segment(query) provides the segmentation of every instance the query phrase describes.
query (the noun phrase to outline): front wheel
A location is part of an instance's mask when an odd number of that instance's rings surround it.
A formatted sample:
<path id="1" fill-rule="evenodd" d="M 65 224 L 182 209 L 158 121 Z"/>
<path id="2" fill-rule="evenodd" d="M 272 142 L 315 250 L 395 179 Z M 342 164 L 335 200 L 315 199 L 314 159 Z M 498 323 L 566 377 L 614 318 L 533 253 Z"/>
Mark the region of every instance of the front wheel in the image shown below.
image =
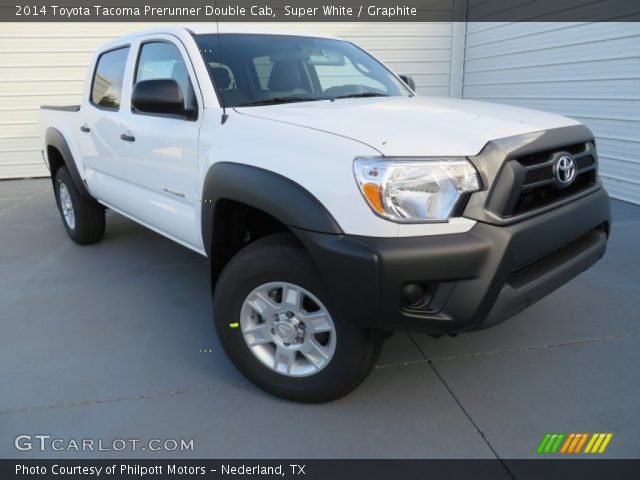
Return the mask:
<path id="1" fill-rule="evenodd" d="M 279 397 L 304 402 L 323 402 L 338 398 L 348 393 L 361 383 L 375 364 L 381 343 L 372 333 L 355 325 L 339 313 L 332 305 L 320 277 L 308 255 L 294 237 L 288 234 L 277 234 L 259 240 L 239 252 L 225 268 L 218 282 L 214 298 L 214 319 L 219 338 L 227 354 L 238 370 L 259 387 Z"/>

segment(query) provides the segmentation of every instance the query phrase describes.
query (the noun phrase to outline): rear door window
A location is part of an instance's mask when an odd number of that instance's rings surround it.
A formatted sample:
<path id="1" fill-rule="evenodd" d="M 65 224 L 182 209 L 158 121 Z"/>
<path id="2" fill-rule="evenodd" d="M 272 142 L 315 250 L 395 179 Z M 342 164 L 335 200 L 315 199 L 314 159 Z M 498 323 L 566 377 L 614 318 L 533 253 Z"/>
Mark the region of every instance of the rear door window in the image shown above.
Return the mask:
<path id="1" fill-rule="evenodd" d="M 121 103 L 123 78 L 129 51 L 129 47 L 118 48 L 104 53 L 99 57 L 92 82 L 91 101 L 94 105 L 104 108 L 118 110 Z"/>

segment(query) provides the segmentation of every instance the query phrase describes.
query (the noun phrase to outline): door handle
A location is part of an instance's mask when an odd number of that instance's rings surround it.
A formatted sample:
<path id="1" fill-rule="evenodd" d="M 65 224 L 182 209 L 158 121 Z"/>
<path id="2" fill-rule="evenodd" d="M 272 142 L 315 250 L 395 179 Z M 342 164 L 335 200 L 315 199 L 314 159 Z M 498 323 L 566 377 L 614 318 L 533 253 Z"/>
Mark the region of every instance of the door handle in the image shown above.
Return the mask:
<path id="1" fill-rule="evenodd" d="M 135 141 L 135 137 L 124 133 L 120 135 L 121 140 L 130 142 L 134 142 Z"/>
<path id="2" fill-rule="evenodd" d="M 91 131 L 87 124 L 83 124 L 80 128 L 81 131 L 87 133 Z"/>

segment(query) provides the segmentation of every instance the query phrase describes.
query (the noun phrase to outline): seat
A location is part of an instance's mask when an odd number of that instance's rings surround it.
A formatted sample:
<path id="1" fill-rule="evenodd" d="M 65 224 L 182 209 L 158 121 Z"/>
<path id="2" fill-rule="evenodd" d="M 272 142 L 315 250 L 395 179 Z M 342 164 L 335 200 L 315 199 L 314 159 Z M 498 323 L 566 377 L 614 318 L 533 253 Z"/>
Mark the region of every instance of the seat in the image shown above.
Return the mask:
<path id="1" fill-rule="evenodd" d="M 210 67 L 214 85 L 216 86 L 225 106 L 234 107 L 249 102 L 249 98 L 241 91 L 237 89 L 230 89 L 231 83 L 231 77 L 228 69 L 224 67 Z"/>
<path id="2" fill-rule="evenodd" d="M 302 87 L 302 79 L 299 62 L 291 61 L 278 61 L 273 64 L 267 86 L 268 87 L 271 98 L 284 97 L 307 93 L 307 90 Z"/>

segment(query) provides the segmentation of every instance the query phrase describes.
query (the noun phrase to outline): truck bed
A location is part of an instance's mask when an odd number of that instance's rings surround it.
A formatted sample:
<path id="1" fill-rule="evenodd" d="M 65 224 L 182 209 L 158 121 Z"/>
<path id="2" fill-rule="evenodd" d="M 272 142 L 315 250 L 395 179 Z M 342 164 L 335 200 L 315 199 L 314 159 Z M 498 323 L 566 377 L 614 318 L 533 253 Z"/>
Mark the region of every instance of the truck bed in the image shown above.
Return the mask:
<path id="1" fill-rule="evenodd" d="M 83 121 L 82 117 L 79 113 L 81 109 L 81 105 L 52 106 L 44 105 L 40 107 L 38 125 L 38 131 L 43 142 L 42 146 L 46 153 L 47 142 L 46 138 L 47 132 L 50 128 L 54 129 L 60 133 L 67 143 L 72 152 L 75 152 L 75 139 L 74 134 L 79 131 L 80 126 Z M 81 158 L 76 158 L 76 162 L 81 162 Z"/>

